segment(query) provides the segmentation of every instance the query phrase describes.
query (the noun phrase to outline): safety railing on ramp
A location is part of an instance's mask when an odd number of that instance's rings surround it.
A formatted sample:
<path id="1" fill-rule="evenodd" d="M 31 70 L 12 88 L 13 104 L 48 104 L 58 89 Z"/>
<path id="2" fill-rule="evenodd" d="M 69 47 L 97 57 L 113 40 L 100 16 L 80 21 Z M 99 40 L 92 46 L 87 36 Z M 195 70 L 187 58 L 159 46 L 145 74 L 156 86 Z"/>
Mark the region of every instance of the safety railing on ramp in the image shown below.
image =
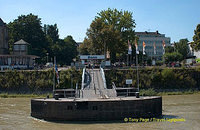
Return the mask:
<path id="1" fill-rule="evenodd" d="M 83 78 L 85 78 L 85 74 L 86 68 L 83 68 L 82 79 L 82 83 L 81 90 L 85 89 L 84 88 L 85 82 L 84 84 L 85 79 Z"/>
<path id="2" fill-rule="evenodd" d="M 116 86 L 114 82 L 112 82 L 112 88 L 114 91 L 115 97 L 117 95 Z"/>
<path id="3" fill-rule="evenodd" d="M 106 81 L 104 71 L 102 67 L 100 67 L 100 73 L 103 80 L 104 85 L 104 89 L 107 89 Z"/>

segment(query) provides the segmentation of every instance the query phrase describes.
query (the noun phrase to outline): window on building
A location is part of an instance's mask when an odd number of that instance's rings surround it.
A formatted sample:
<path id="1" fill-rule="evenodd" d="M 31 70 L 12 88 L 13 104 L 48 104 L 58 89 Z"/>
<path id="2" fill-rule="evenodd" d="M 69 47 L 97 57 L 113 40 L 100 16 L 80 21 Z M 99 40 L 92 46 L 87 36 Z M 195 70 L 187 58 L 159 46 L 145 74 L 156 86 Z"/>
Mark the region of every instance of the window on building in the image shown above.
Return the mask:
<path id="1" fill-rule="evenodd" d="M 21 50 L 24 51 L 25 49 L 25 45 L 21 45 Z"/>
<path id="2" fill-rule="evenodd" d="M 19 45 L 14 45 L 14 50 L 17 51 L 19 50 Z"/>

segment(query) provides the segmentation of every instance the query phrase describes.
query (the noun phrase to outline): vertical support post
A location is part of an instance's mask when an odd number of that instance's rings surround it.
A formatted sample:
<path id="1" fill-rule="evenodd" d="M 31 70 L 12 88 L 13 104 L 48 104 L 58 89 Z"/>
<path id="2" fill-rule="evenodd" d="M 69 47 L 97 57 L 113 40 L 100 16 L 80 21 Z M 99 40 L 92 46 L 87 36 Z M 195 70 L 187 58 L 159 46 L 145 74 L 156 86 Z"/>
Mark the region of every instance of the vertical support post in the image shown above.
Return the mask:
<path id="1" fill-rule="evenodd" d="M 73 84 L 73 79 L 72 75 L 73 77 L 72 73 L 70 76 L 71 76 L 70 80 L 71 78 L 71 98 L 72 96 Z"/>
<path id="2" fill-rule="evenodd" d="M 130 67 L 132 64 L 132 53 L 131 51 L 130 58 Z"/>
<path id="3" fill-rule="evenodd" d="M 55 69 L 56 61 L 56 57 L 54 55 L 54 60 L 53 73 L 53 96 L 54 98 L 55 90 L 55 85 L 56 87 L 55 80 Z"/>
<path id="4" fill-rule="evenodd" d="M 127 66 L 129 66 L 129 54 L 127 54 Z"/>
<path id="5" fill-rule="evenodd" d="M 104 59 L 105 57 L 104 61 L 106 61 L 106 44 L 104 39 Z"/>
<path id="6" fill-rule="evenodd" d="M 144 55 L 142 53 L 142 66 L 144 65 L 143 61 L 144 63 L 143 57 L 144 59 Z"/>
<path id="7" fill-rule="evenodd" d="M 151 65 L 152 67 L 152 63 L 153 61 L 152 56 L 154 53 L 153 42 L 152 44 L 152 48 L 151 61 Z"/>
<path id="8" fill-rule="evenodd" d="M 138 93 L 139 91 L 139 79 L 138 66 L 138 57 L 136 53 L 136 65 L 137 77 L 137 81 Z"/>

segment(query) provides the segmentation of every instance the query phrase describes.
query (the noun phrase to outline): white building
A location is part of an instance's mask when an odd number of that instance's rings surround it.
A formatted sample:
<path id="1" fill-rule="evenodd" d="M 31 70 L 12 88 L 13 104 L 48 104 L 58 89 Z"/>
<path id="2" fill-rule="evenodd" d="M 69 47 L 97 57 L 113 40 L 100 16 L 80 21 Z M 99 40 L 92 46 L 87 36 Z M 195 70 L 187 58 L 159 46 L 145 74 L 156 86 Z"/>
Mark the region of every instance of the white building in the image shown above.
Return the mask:
<path id="1" fill-rule="evenodd" d="M 170 46 L 170 39 L 169 37 L 165 37 L 165 34 L 160 34 L 158 31 L 154 32 L 150 32 L 144 31 L 146 32 L 135 32 L 136 36 L 140 37 L 139 38 L 138 44 L 139 50 L 140 51 L 142 52 L 143 50 L 143 43 L 144 41 L 146 45 L 145 50 L 146 53 L 148 57 L 154 58 L 160 60 L 162 59 L 164 49 L 163 51 L 163 40 L 165 43 L 165 47 L 168 46 Z M 155 48 L 156 54 L 154 54 L 154 53 L 154 44 L 155 42 L 156 50 Z"/>
<path id="2" fill-rule="evenodd" d="M 196 51 L 192 49 L 191 44 L 191 42 L 188 42 L 189 47 L 190 51 L 190 55 L 192 56 L 196 56 L 196 59 L 199 59 L 200 57 L 200 51 Z"/>

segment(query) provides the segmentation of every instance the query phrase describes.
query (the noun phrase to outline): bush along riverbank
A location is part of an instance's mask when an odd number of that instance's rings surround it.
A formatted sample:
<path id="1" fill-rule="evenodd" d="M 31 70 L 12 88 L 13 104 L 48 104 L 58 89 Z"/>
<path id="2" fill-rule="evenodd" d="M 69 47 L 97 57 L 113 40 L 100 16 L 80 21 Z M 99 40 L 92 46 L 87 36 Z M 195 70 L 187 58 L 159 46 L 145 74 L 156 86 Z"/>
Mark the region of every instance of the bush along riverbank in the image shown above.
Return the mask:
<path id="1" fill-rule="evenodd" d="M 185 90 L 178 90 L 180 89 L 176 90 L 166 91 L 159 92 L 151 88 L 149 89 L 141 89 L 140 92 L 140 96 L 158 96 L 173 95 L 180 95 L 195 94 L 200 94 L 200 91 L 198 90 L 191 90 L 193 89 Z M 48 95 L 51 99 L 53 96 L 52 90 L 51 92 L 42 93 L 42 94 L 36 93 L 38 94 L 34 93 L 29 94 L 27 93 L 22 94 L 18 93 L 0 93 L 0 98 L 46 98 Z"/>
<path id="2" fill-rule="evenodd" d="M 185 68 L 172 69 L 164 68 L 166 69 L 152 68 L 144 68 L 139 70 L 139 76 L 140 80 L 139 84 L 140 90 L 140 95 L 145 95 L 149 96 L 154 95 L 163 95 L 182 94 L 186 94 L 197 93 L 200 89 L 200 68 L 185 69 Z M 53 70 L 47 71 L 12 71 L 0 72 L 0 97 L 34 97 L 40 95 L 44 95 L 44 97 L 52 93 L 53 85 Z M 126 84 L 126 79 L 132 79 L 133 81 L 131 87 L 137 87 L 136 69 L 128 69 L 124 70 L 116 69 L 110 69 L 105 71 L 107 86 L 111 88 L 113 81 L 117 87 L 128 87 Z M 60 85 L 55 88 L 71 88 L 71 84 L 75 88 L 77 82 L 79 86 L 79 89 L 81 85 L 82 71 L 82 70 L 70 69 L 64 70 L 59 72 L 60 81 Z"/>
<path id="3" fill-rule="evenodd" d="M 0 93 L 4 93 L 21 94 L 36 94 L 51 93 L 53 88 L 53 75 L 54 75 L 52 70 L 46 71 L 15 71 L 17 70 L 13 71 L 0 72 Z M 75 89 L 76 83 L 78 83 L 80 87 L 81 83 L 81 71 L 73 69 L 69 69 L 64 71 L 59 72 L 59 77 L 60 85 L 55 87 L 60 88 L 71 88 L 72 85 Z"/>
<path id="4" fill-rule="evenodd" d="M 162 69 L 158 68 L 144 68 L 139 70 L 139 88 L 147 90 L 148 89 L 160 90 L 171 89 L 180 89 L 193 90 L 200 89 L 200 68 L 193 68 L 188 69 L 184 68 L 172 69 L 166 68 Z M 132 79 L 132 87 L 136 87 L 137 85 L 137 79 L 136 70 L 134 69 L 121 70 L 112 69 L 110 70 L 105 70 L 106 79 L 107 83 L 107 86 L 111 86 L 113 81 L 117 87 L 127 87 L 126 83 L 126 79 Z"/>

